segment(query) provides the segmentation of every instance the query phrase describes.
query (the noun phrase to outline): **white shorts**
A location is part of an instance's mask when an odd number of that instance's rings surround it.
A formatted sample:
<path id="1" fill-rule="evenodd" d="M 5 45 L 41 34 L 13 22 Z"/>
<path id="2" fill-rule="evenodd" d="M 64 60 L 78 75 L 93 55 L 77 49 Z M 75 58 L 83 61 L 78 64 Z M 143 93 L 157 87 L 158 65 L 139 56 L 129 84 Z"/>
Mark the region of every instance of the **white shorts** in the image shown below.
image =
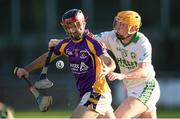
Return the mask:
<path id="1" fill-rule="evenodd" d="M 110 92 L 105 93 L 101 94 L 92 92 L 88 92 L 84 94 L 79 104 L 80 105 L 82 105 L 88 107 L 88 108 L 97 112 L 101 114 L 102 115 L 103 115 L 108 111 L 112 111 L 113 113 L 113 109 L 111 105 L 112 101 L 112 96 Z"/>
<path id="2" fill-rule="evenodd" d="M 136 98 L 142 102 L 142 103 L 148 107 L 148 110 L 156 109 L 156 104 L 158 101 L 160 97 L 160 90 L 159 85 L 156 79 L 152 79 L 154 80 L 150 80 L 139 86 L 132 88 L 129 90 L 128 91 L 128 97 L 131 96 Z"/>

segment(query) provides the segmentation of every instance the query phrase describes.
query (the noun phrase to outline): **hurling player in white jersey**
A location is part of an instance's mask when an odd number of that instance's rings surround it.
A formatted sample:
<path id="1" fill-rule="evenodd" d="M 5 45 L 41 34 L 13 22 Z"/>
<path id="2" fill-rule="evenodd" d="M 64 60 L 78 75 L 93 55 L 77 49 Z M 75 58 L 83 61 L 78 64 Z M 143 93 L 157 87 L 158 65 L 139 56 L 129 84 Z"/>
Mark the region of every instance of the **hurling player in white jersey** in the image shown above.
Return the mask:
<path id="1" fill-rule="evenodd" d="M 102 32 L 94 37 L 106 45 L 107 49 L 111 50 L 115 56 L 121 71 L 121 73 L 116 73 L 114 72 L 108 75 L 109 80 L 113 80 L 117 79 L 122 80 L 124 84 L 127 89 L 127 97 L 116 110 L 115 114 L 117 118 L 128 118 L 132 117 L 147 118 L 157 118 L 156 113 L 156 104 L 160 97 L 160 89 L 157 81 L 155 78 L 155 72 L 153 67 L 151 63 L 152 48 L 150 43 L 146 36 L 142 33 L 138 32 L 141 25 L 141 17 L 137 12 L 133 11 L 121 11 L 115 16 L 113 25 L 114 29 L 112 31 Z"/>

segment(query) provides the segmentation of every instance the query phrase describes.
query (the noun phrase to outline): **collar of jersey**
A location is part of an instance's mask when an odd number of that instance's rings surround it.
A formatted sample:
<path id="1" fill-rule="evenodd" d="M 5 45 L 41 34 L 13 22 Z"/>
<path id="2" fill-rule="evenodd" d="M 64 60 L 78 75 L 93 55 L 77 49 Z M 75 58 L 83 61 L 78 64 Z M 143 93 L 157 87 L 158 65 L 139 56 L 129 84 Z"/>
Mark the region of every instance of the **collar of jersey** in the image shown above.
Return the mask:
<path id="1" fill-rule="evenodd" d="M 73 44 L 74 43 L 78 43 L 82 41 L 84 39 L 82 38 L 78 40 L 74 40 L 72 39 Z"/>
<path id="2" fill-rule="evenodd" d="M 126 46 L 133 42 L 136 43 L 138 41 L 140 36 L 138 32 L 136 33 L 135 33 L 131 40 L 126 44 L 123 43 L 121 39 L 120 42 L 124 45 L 122 46 Z"/>

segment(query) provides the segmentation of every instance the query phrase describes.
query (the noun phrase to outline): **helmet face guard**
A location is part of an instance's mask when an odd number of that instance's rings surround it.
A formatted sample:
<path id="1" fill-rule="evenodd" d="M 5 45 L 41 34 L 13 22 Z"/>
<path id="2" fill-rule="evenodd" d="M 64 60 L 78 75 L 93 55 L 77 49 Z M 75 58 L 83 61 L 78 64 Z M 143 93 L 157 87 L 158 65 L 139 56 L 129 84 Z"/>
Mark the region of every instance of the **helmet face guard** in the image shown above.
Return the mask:
<path id="1" fill-rule="evenodd" d="M 68 34 L 74 39 L 72 40 L 77 40 L 81 39 L 84 32 L 86 23 L 85 20 L 83 13 L 79 10 L 75 9 L 73 9 L 69 11 L 64 14 L 62 18 L 62 22 L 61 24 L 66 32 Z"/>

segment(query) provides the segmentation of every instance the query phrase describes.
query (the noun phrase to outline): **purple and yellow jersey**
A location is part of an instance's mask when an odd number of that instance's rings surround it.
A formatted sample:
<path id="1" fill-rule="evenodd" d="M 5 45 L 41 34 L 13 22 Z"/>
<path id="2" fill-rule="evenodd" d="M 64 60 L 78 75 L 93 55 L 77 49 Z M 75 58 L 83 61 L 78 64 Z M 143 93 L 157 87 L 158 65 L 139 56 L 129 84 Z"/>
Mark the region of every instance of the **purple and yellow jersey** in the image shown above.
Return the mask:
<path id="1" fill-rule="evenodd" d="M 55 47 L 54 54 L 59 55 L 66 55 L 68 58 L 70 65 L 71 70 L 74 76 L 75 76 L 77 88 L 80 93 L 81 98 L 86 92 L 93 91 L 99 93 L 109 92 L 111 90 L 110 89 L 105 78 L 105 77 L 101 79 L 99 78 L 101 73 L 102 62 L 99 57 L 101 55 L 105 53 L 106 51 L 101 45 L 99 42 L 93 39 L 92 34 L 87 31 L 83 35 L 83 39 L 77 42 L 78 41 L 72 41 L 72 39 L 70 38 L 66 38 L 61 40 L 57 46 Z"/>

